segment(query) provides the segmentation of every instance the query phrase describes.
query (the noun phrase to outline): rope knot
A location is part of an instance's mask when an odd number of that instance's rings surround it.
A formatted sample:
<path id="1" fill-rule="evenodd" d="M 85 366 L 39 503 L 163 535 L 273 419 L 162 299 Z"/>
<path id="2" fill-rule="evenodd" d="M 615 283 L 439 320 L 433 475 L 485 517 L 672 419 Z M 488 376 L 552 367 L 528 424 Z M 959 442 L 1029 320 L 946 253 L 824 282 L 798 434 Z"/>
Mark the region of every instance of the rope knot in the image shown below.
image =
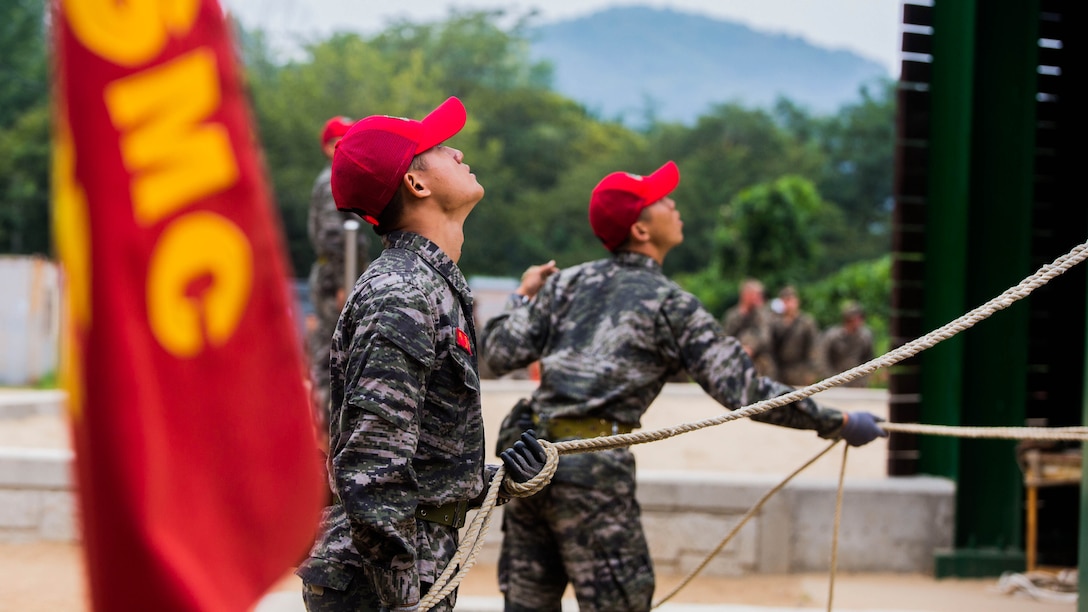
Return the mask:
<path id="1" fill-rule="evenodd" d="M 556 447 L 549 441 L 540 438 L 539 442 L 546 452 L 546 462 L 541 471 L 530 479 L 522 483 L 518 483 L 506 475 L 503 481 L 503 486 L 506 493 L 513 497 L 528 497 L 537 493 L 549 484 L 558 466 L 559 453 Z"/>

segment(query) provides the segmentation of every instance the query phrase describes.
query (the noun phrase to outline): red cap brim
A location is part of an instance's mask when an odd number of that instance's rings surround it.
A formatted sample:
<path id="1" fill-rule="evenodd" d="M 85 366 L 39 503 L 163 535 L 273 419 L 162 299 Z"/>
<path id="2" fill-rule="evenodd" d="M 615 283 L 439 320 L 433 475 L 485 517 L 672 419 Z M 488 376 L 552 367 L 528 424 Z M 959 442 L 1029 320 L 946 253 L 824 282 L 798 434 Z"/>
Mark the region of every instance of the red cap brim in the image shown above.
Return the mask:
<path id="1" fill-rule="evenodd" d="M 422 132 L 419 136 L 419 143 L 415 152 L 417 155 L 439 144 L 455 135 L 464 127 L 467 117 L 465 107 L 457 97 L 450 97 L 420 121 L 422 125 Z"/>
<path id="2" fill-rule="evenodd" d="M 672 192 L 678 185 L 680 178 L 678 167 L 673 161 L 668 161 L 664 165 L 654 172 L 643 179 L 644 189 L 642 195 L 645 205 L 650 205 L 660 200 Z"/>

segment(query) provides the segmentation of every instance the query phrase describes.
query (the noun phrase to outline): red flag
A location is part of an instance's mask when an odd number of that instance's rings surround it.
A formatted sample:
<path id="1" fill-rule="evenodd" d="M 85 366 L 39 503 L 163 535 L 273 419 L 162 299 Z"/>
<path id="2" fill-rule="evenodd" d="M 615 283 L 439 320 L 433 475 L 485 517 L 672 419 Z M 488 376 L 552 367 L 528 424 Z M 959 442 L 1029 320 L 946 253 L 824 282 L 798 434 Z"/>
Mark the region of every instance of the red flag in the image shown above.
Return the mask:
<path id="1" fill-rule="evenodd" d="M 69 390 L 83 538 L 94 610 L 220 611 L 248 609 L 307 552 L 325 494 L 304 384 L 301 349 L 291 319 L 280 227 L 271 207 L 232 44 L 216 0 L 53 0 L 54 101 L 54 232 L 67 280 L 68 341 L 65 347 L 65 381 Z"/>

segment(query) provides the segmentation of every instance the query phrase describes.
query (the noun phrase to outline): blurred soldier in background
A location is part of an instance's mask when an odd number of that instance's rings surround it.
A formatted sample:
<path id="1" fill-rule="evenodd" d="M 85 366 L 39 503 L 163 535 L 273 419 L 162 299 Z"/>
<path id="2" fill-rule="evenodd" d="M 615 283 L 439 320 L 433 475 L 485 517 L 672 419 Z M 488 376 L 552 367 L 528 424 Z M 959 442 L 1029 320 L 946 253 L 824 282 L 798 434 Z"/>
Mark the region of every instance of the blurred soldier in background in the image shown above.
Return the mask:
<path id="1" fill-rule="evenodd" d="M 727 311 L 723 319 L 723 327 L 726 334 L 737 338 L 751 359 L 760 375 L 772 378 L 776 376 L 771 347 L 771 327 L 772 313 L 765 307 L 764 286 L 758 279 L 747 278 L 741 284 L 738 304 Z"/>
<path id="2" fill-rule="evenodd" d="M 825 377 L 835 375 L 871 360 L 873 356 L 873 339 L 871 331 L 864 322 L 865 315 L 862 307 L 857 302 L 851 301 L 843 306 L 841 314 L 842 318 L 841 323 L 830 328 L 823 335 L 820 347 L 820 357 Z M 844 386 L 867 387 L 868 375 L 850 381 Z"/>
<path id="3" fill-rule="evenodd" d="M 345 265 L 346 234 L 343 222 L 356 219 L 353 215 L 337 210 L 330 186 L 331 162 L 336 145 L 353 123 L 349 118 L 338 116 L 327 120 L 321 135 L 322 150 L 328 161 L 313 185 L 308 217 L 308 236 L 316 256 L 308 278 L 311 299 L 315 314 L 315 325 L 309 328 L 308 347 L 310 365 L 311 399 L 320 440 L 324 440 L 327 433 L 327 422 L 329 410 L 329 359 L 331 338 L 349 289 L 345 285 Z M 357 247 L 356 274 L 361 273 L 368 265 L 368 240 L 364 232 L 355 232 Z"/>
<path id="4" fill-rule="evenodd" d="M 778 293 L 782 304 L 782 311 L 772 322 L 772 347 L 778 380 L 793 386 L 806 386 L 817 381 L 816 353 L 820 334 L 818 326 L 812 316 L 800 309 L 800 299 L 794 287 L 786 286 Z"/>

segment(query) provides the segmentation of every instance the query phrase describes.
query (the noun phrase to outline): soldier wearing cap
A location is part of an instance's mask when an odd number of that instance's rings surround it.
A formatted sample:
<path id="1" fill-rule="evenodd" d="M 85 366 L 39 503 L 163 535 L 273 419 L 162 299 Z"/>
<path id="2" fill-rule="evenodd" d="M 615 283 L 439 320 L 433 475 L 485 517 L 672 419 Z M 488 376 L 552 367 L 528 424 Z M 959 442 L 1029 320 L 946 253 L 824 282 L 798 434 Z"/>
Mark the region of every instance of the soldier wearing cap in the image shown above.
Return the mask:
<path id="1" fill-rule="evenodd" d="M 771 322 L 771 344 L 777 378 L 783 382 L 798 387 L 807 386 L 817 381 L 819 372 L 818 358 L 819 328 L 814 318 L 802 309 L 799 295 L 793 286 L 787 285 L 780 290 L 778 296 L 781 303 L 781 311 Z"/>
<path id="2" fill-rule="evenodd" d="M 863 308 L 857 302 L 850 300 L 841 308 L 841 322 L 825 331 L 820 342 L 820 360 L 825 376 L 832 376 L 867 362 L 874 357 L 872 332 L 864 322 L 865 317 Z M 864 387 L 868 384 L 868 376 L 863 376 L 844 384 L 845 386 Z"/>
<path id="3" fill-rule="evenodd" d="M 504 313 L 487 322 L 482 338 L 487 362 L 498 374 L 541 360 L 541 382 L 528 402 L 520 402 L 522 417 L 508 418 L 504 428 L 516 431 L 532 424 L 543 438 L 556 441 L 631 432 L 671 375 L 683 369 L 725 408 L 734 409 L 794 390 L 758 374 L 740 343 L 728 335 L 698 300 L 666 277 L 661 267 L 667 253 L 683 241 L 683 223 L 671 194 L 681 178 L 675 163 L 669 162 L 647 176 L 618 172 L 607 175 L 593 190 L 589 205 L 589 224 L 612 256 L 558 271 L 550 264 L 531 268 Z M 549 487 L 531 498 L 516 499 L 504 508 L 504 533 L 500 561 L 500 583 L 508 612 L 560 610 L 561 597 L 570 582 L 582 612 L 650 610 L 654 577 L 635 494 L 635 460 L 629 448 L 563 456 Z M 814 430 L 823 438 L 840 438 L 859 446 L 885 434 L 871 413 L 844 414 L 807 399 L 752 417 L 760 421 L 793 428 Z"/>
<path id="4" fill-rule="evenodd" d="M 321 136 L 322 151 L 330 162 L 317 177 L 313 185 L 308 215 L 308 236 L 315 254 L 315 260 L 311 267 L 308 280 L 311 302 L 314 308 L 315 324 L 308 332 L 307 341 L 310 359 L 310 376 L 315 417 L 321 431 L 325 431 L 329 409 L 329 358 L 331 337 L 346 297 L 345 276 L 345 251 L 346 235 L 344 221 L 356 218 L 349 213 L 339 211 L 333 199 L 330 182 L 332 160 L 336 145 L 353 123 L 348 117 L 338 116 L 329 119 L 325 124 Z M 366 268 L 368 261 L 368 238 L 363 232 L 356 232 L 356 270 L 360 272 Z"/>
<path id="5" fill-rule="evenodd" d="M 775 370 L 771 347 L 771 325 L 773 313 L 765 306 L 764 286 L 758 279 L 748 278 L 741 283 L 738 303 L 727 311 L 723 318 L 722 323 L 725 333 L 738 339 L 752 360 L 760 375 L 775 378 Z"/>
<path id="6" fill-rule="evenodd" d="M 464 221 L 485 193 L 460 151 L 441 143 L 462 130 L 467 116 L 460 100 L 451 97 L 420 121 L 386 116 L 369 116 L 352 125 L 338 145 L 332 161 L 331 188 L 338 209 L 361 215 L 382 239 L 384 248 L 351 290 L 331 340 L 331 390 L 328 467 L 332 501 L 325 511 L 310 555 L 295 571 L 303 580 L 303 599 L 308 611 L 413 611 L 455 553 L 466 510 L 479 504 L 497 467 L 484 465 L 482 416 L 472 298 L 466 281 L 456 264 L 462 251 Z M 525 481 L 542 468 L 545 454 L 536 439 L 529 435 L 502 456 L 513 479 Z M 434 605 L 434 610 L 452 610 L 456 592 Z"/>

